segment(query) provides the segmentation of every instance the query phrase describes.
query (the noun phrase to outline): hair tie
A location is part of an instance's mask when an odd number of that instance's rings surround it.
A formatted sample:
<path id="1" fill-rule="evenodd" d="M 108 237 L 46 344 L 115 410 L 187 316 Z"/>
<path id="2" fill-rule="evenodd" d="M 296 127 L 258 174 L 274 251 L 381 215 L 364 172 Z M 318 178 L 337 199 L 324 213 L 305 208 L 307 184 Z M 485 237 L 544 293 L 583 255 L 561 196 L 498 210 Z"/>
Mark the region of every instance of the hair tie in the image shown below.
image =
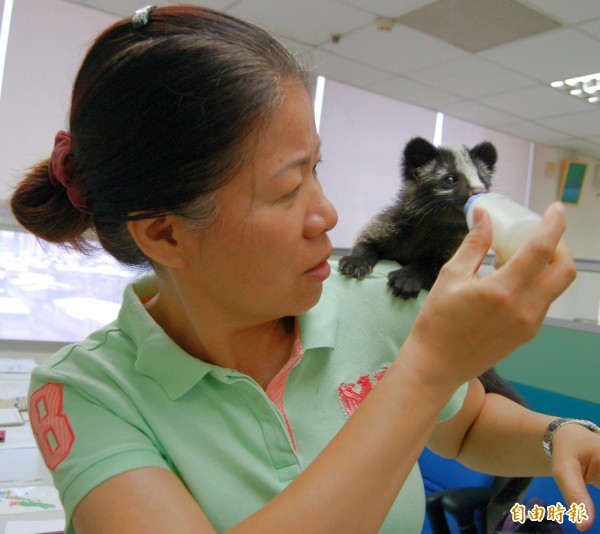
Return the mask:
<path id="1" fill-rule="evenodd" d="M 71 153 L 71 137 L 68 132 L 61 130 L 55 136 L 54 148 L 49 163 L 48 173 L 50 181 L 54 187 L 61 187 L 65 189 L 68 197 L 72 205 L 78 210 L 85 213 L 91 213 L 88 207 L 82 188 L 81 181 L 75 174 L 75 161 Z"/>

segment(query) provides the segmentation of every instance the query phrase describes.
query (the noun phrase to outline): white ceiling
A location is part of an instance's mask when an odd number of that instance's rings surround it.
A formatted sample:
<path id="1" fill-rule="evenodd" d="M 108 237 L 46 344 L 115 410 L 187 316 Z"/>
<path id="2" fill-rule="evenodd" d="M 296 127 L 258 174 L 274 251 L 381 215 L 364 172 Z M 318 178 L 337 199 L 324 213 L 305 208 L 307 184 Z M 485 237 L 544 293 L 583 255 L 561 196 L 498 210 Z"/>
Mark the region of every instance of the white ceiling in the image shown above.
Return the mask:
<path id="1" fill-rule="evenodd" d="M 551 81 L 600 72 L 600 0 L 484 0 L 503 3 L 503 7 L 527 7 L 556 21 L 559 27 L 473 53 L 398 22 L 392 31 L 378 31 L 375 21 L 378 17 L 399 18 L 415 10 L 440 4 L 455 6 L 467 0 L 207 0 L 191 2 L 219 9 L 255 22 L 271 30 L 297 51 L 310 53 L 319 74 L 333 79 L 536 142 L 572 150 L 574 155 L 600 159 L 600 108 L 548 87 Z M 90 7 L 123 16 L 128 16 L 151 0 L 70 0 Z M 474 35 L 489 32 L 502 33 L 502 26 L 509 27 L 507 21 L 483 17 L 472 29 Z M 451 18 L 435 22 L 442 29 L 451 23 Z M 341 36 L 337 44 L 332 41 L 332 33 Z M 173 2 L 154 0 L 154 4 L 163 5 Z"/>

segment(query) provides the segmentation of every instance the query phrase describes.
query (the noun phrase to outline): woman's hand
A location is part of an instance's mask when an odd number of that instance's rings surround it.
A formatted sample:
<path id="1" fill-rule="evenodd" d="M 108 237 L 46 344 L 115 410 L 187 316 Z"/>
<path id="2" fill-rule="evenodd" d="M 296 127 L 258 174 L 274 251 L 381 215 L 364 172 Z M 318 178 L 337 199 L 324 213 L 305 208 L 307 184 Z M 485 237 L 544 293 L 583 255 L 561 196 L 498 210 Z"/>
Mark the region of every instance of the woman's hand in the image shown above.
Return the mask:
<path id="1" fill-rule="evenodd" d="M 492 230 L 490 217 L 482 210 L 475 210 L 475 224 L 454 256 L 442 269 L 405 344 L 409 350 L 402 350 L 403 357 L 408 359 L 406 367 L 420 373 L 422 379 L 452 388 L 484 372 L 537 333 L 552 301 L 562 293 L 575 278 L 576 268 L 568 250 L 561 240 L 565 227 L 564 206 L 558 202 L 547 208 L 540 226 L 530 240 L 504 265 L 490 275 L 479 278 L 476 274 L 491 245 Z"/>
<path id="2" fill-rule="evenodd" d="M 557 430 L 553 440 L 552 473 L 563 494 L 567 508 L 573 504 L 586 514 L 589 519 L 577 524 L 578 530 L 586 530 L 591 527 L 595 514 L 594 505 L 585 485 L 590 484 L 600 488 L 600 436 L 577 424 L 567 424 Z"/>

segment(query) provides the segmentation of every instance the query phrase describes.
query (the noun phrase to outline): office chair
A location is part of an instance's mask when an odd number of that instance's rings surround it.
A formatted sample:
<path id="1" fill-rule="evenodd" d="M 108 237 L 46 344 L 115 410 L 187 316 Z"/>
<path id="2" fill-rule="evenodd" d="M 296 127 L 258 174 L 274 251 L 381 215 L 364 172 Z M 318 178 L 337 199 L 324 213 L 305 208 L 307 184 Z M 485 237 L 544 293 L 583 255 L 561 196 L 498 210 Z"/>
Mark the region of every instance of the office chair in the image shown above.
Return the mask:
<path id="1" fill-rule="evenodd" d="M 427 519 L 423 530 L 424 534 L 483 534 L 493 531 L 493 527 L 499 522 L 507 511 L 506 507 L 490 505 L 490 501 L 504 488 L 510 479 L 483 474 L 469 469 L 458 462 L 440 457 L 426 448 L 419 460 L 419 464 L 425 485 Z M 522 493 L 525 493 L 525 486 Z"/>
<path id="2" fill-rule="evenodd" d="M 443 458 L 426 449 L 418 460 L 426 491 L 426 518 L 422 534 L 485 534 L 492 531 L 501 519 L 503 510 L 487 506 L 489 501 L 503 486 L 507 479 L 482 474 L 471 470 L 454 461 Z M 543 505 L 553 505 L 564 502 L 563 495 L 552 477 L 535 477 L 518 502 L 530 505 L 532 501 L 538 501 Z M 566 519 L 561 524 L 539 525 L 538 532 L 561 532 L 567 534 L 579 534 L 576 524 Z M 589 495 L 598 510 L 600 506 L 600 489 L 588 484 Z"/>

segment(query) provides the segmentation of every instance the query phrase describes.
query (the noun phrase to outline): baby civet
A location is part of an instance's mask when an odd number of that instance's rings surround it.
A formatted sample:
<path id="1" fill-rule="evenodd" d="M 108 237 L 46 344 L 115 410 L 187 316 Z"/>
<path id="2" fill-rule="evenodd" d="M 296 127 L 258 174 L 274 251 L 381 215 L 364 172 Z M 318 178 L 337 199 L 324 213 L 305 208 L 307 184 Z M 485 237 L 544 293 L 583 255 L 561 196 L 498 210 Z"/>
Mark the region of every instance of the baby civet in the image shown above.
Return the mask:
<path id="1" fill-rule="evenodd" d="M 430 289 L 435 281 L 443 264 L 455 253 L 468 231 L 463 207 L 471 195 L 489 191 L 497 159 L 497 151 L 491 142 L 483 142 L 470 149 L 464 145 L 436 147 L 425 139 L 417 137 L 409 141 L 404 150 L 401 167 L 403 182 L 394 203 L 372 218 L 359 234 L 350 254 L 339 259 L 339 269 L 345 275 L 360 279 L 371 272 L 378 259 L 396 260 L 403 267 L 389 273 L 389 284 L 395 296 L 404 299 L 415 298 L 422 289 Z M 486 391 L 500 394 L 521 404 L 525 404 L 511 386 L 498 376 L 493 368 L 479 377 Z M 512 504 L 529 483 L 530 479 L 511 479 L 494 501 L 497 506 Z"/>
<path id="2" fill-rule="evenodd" d="M 489 191 L 498 155 L 495 148 L 490 142 L 483 142 L 469 150 L 466 146 L 436 147 L 424 139 L 417 137 L 408 142 L 404 150 L 402 165 L 403 184 L 394 203 L 373 218 L 359 234 L 350 255 L 340 259 L 339 264 L 341 273 L 360 279 L 370 272 L 379 259 L 397 260 L 404 268 L 389 273 L 389 284 L 396 296 L 406 299 L 416 297 L 421 289 L 430 289 L 438 275 L 440 268 L 455 252 L 468 231 L 463 210 L 464 205 L 472 194 Z"/>

